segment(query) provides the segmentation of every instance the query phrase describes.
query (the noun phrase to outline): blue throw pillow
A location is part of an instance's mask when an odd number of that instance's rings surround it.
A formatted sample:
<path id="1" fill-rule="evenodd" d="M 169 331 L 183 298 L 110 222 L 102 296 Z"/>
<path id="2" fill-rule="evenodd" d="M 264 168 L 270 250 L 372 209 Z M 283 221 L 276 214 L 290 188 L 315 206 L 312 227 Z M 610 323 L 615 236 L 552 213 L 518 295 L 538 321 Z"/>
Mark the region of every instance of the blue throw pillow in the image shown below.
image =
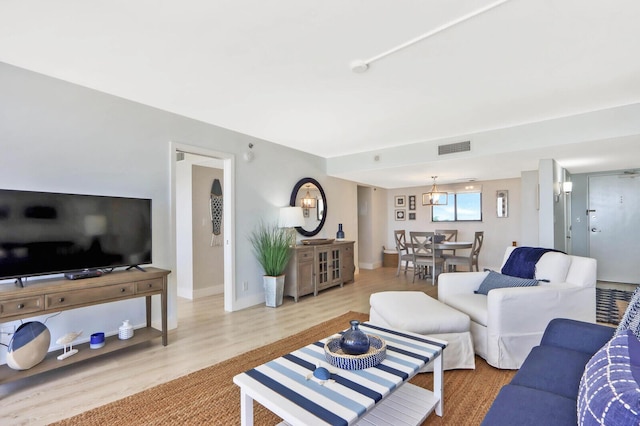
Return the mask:
<path id="1" fill-rule="evenodd" d="M 638 286 L 634 292 L 632 296 L 628 306 L 617 328 L 616 334 L 626 330 L 631 330 L 636 337 L 640 338 L 640 286 Z"/>
<path id="2" fill-rule="evenodd" d="M 638 425 L 640 420 L 640 387 L 634 374 L 632 364 L 637 363 L 638 354 L 633 350 L 638 344 L 636 337 L 629 329 L 617 334 L 594 355 L 587 364 L 580 383 L 577 405 L 578 424 L 582 426 L 601 425 L 614 425 L 619 426 Z"/>
<path id="3" fill-rule="evenodd" d="M 487 295 L 490 290 L 498 288 L 515 287 L 519 287 L 538 286 L 538 280 L 534 279 L 525 279 L 501 274 L 494 271 L 489 271 L 489 273 L 485 278 L 476 292 L 474 293 Z"/>

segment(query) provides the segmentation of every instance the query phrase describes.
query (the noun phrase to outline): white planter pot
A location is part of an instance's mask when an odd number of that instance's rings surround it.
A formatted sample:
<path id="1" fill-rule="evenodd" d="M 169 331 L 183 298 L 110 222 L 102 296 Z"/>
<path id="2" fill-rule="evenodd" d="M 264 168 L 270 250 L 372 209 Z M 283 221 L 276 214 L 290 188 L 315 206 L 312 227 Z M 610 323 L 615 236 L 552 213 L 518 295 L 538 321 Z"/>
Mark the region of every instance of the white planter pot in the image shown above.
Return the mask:
<path id="1" fill-rule="evenodd" d="M 275 276 L 277 277 L 269 276 L 263 276 L 264 289 L 265 293 L 265 302 L 267 307 L 276 307 L 282 304 L 283 300 L 284 285 L 285 275 Z"/>

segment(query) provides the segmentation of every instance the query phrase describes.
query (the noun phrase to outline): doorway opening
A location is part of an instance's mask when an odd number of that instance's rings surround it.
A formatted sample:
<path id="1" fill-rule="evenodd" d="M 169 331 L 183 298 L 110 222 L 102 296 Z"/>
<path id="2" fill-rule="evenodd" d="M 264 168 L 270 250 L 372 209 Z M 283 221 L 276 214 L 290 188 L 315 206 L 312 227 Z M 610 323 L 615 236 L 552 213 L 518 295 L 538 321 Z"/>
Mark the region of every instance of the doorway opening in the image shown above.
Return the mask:
<path id="1" fill-rule="evenodd" d="M 191 269 L 194 263 L 193 242 L 190 234 L 186 239 L 184 233 L 191 232 L 194 224 L 196 228 L 202 228 L 207 238 L 211 240 L 211 245 L 216 247 L 223 257 L 223 277 L 222 290 L 224 294 L 224 311 L 234 311 L 235 291 L 234 285 L 235 265 L 234 251 L 235 229 L 233 218 L 234 194 L 234 158 L 233 154 L 219 152 L 189 145 L 171 142 L 171 212 L 172 256 L 173 270 L 177 277 L 178 293 L 195 295 L 199 292 L 204 295 L 216 290 L 208 289 L 198 289 L 194 287 L 194 277 L 198 272 Z M 212 229 L 215 215 L 213 211 L 206 222 L 202 215 L 198 216 L 191 213 L 192 205 L 184 206 L 184 200 L 191 200 L 192 190 L 192 180 L 180 176 L 182 172 L 182 165 L 177 164 L 188 158 L 192 165 L 221 171 L 220 187 L 221 191 L 222 217 L 220 225 L 222 232 L 218 235 L 213 235 Z M 207 177 L 209 172 L 205 170 L 197 173 L 204 173 Z M 207 207 L 210 200 L 206 199 Z M 190 222 L 185 225 L 184 221 Z M 213 187 L 210 181 L 209 186 Z"/>

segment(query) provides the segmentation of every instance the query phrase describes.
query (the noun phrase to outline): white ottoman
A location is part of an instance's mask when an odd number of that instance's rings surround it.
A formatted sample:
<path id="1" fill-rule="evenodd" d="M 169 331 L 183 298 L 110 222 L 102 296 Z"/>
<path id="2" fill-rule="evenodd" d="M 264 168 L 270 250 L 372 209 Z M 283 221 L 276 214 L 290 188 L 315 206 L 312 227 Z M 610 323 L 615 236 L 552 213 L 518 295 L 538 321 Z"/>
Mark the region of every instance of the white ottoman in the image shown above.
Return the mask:
<path id="1" fill-rule="evenodd" d="M 370 296 L 370 322 L 377 325 L 390 327 L 429 336 L 447 341 L 448 343 L 443 356 L 445 370 L 456 369 L 475 369 L 475 362 L 473 345 L 470 330 L 470 316 L 458 311 L 419 291 L 390 291 L 375 293 Z"/>

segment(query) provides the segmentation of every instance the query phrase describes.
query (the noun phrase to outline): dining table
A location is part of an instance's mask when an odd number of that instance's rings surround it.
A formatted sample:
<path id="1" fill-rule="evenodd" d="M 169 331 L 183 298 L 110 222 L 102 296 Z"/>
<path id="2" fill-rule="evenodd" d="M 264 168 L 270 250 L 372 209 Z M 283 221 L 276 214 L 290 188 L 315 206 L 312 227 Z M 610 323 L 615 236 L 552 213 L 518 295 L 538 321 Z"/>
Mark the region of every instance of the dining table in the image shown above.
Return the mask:
<path id="1" fill-rule="evenodd" d="M 442 242 L 434 244 L 435 254 L 436 257 L 443 257 L 443 250 L 454 250 L 471 249 L 473 245 L 473 242 L 457 241 L 442 241 Z M 436 271 L 436 276 L 445 271 Z M 409 249 L 412 244 L 408 243 Z"/>
<path id="2" fill-rule="evenodd" d="M 442 255 L 442 250 L 449 250 L 468 249 L 472 248 L 473 242 L 455 241 L 444 241 L 439 243 L 435 243 L 434 247 L 436 251 L 436 255 Z"/>

